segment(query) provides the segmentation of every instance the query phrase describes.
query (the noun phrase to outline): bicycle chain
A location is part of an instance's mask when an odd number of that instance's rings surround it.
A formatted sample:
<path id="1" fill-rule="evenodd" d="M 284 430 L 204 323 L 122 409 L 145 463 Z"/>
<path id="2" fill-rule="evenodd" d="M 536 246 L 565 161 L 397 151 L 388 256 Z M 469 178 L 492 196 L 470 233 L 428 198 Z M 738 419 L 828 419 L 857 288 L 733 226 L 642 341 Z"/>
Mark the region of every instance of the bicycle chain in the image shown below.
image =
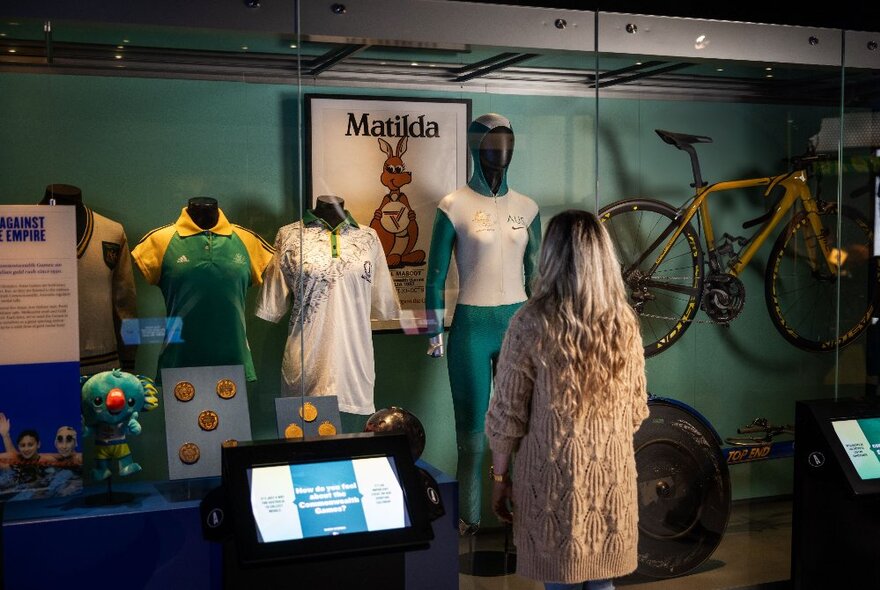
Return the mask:
<path id="1" fill-rule="evenodd" d="M 688 323 L 698 323 L 715 325 L 726 326 L 731 322 L 718 322 L 710 319 L 708 320 L 691 318 L 690 320 L 684 320 Z M 681 317 L 664 316 L 646 313 L 638 313 L 637 311 L 639 317 L 645 317 L 657 319 L 680 321 Z"/>
<path id="2" fill-rule="evenodd" d="M 731 323 L 729 322 L 718 322 L 710 319 L 708 320 L 691 318 L 685 322 L 692 323 L 697 323 L 714 325 L 727 326 Z M 637 312 L 640 317 L 646 317 L 650 318 L 677 321 L 681 320 L 681 317 L 664 316 L 653 314 Z M 691 279 L 693 277 L 660 277 L 669 280 L 682 280 L 686 281 Z"/>

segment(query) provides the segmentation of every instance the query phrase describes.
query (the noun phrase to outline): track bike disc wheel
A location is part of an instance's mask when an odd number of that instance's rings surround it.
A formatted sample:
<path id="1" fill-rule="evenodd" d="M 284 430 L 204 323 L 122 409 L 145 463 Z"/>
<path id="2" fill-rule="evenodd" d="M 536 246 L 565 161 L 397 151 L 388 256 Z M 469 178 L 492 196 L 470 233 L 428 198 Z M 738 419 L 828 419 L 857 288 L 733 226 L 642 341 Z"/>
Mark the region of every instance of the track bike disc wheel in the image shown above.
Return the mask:
<path id="1" fill-rule="evenodd" d="M 654 398 L 649 401 L 649 416 L 634 436 L 639 510 L 638 573 L 657 578 L 672 578 L 692 571 L 710 557 L 720 543 L 727 526 L 731 508 L 730 475 L 718 439 L 713 429 L 690 408 L 669 400 Z"/>
<path id="2" fill-rule="evenodd" d="M 648 199 L 633 199 L 613 203 L 600 210 L 599 217 L 607 229 L 614 244 L 622 269 L 629 300 L 640 317 L 641 329 L 645 356 L 651 356 L 664 351 L 681 337 L 690 324 L 699 307 L 703 285 L 703 270 L 702 253 L 696 233 L 690 223 L 685 227 L 655 269 L 651 269 L 666 245 L 668 238 L 655 245 L 656 241 L 675 224 L 676 210 L 665 203 Z"/>
<path id="3" fill-rule="evenodd" d="M 873 230 L 866 220 L 852 208 L 844 207 L 839 217 L 837 204 L 829 203 L 822 205 L 819 215 L 826 234 L 828 247 L 840 260 L 840 272 L 832 272 L 822 254 L 806 212 L 801 211 L 793 218 L 777 239 L 771 252 L 766 272 L 765 295 L 769 313 L 774 325 L 784 338 L 797 347 L 810 351 L 830 351 L 853 342 L 869 325 L 874 312 L 877 276 L 875 260 L 872 255 Z"/>

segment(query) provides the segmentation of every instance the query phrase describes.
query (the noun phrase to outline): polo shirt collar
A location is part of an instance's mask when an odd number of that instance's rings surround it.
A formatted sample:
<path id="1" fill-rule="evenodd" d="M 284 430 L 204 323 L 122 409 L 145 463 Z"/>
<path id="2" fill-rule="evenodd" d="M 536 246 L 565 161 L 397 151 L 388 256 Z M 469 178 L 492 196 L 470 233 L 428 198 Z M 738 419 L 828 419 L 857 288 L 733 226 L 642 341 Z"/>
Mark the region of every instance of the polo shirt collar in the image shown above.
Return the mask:
<path id="1" fill-rule="evenodd" d="M 206 230 L 200 227 L 192 220 L 187 211 L 187 207 L 183 207 L 181 213 L 175 224 L 176 232 L 182 237 L 186 237 L 202 233 L 206 231 L 219 235 L 227 236 L 231 235 L 233 230 L 232 226 L 221 209 L 218 209 L 219 216 L 216 225 L 208 230 Z"/>
<path id="2" fill-rule="evenodd" d="M 317 217 L 311 210 L 306 210 L 302 218 L 303 223 L 307 225 L 313 223 L 318 222 L 328 230 L 333 231 L 340 229 L 345 225 L 349 225 L 355 228 L 359 228 L 358 224 L 349 211 L 345 209 L 346 218 L 335 228 L 329 226 L 327 222 L 321 218 Z"/>

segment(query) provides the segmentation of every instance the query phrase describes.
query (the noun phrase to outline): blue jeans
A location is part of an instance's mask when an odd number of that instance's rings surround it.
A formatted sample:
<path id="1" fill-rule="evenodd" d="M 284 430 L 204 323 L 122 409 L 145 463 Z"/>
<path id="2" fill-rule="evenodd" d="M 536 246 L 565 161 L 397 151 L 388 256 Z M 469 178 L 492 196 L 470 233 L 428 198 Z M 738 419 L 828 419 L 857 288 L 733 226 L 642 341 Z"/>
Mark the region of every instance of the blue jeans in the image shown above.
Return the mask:
<path id="1" fill-rule="evenodd" d="M 611 580 L 593 580 L 580 583 L 567 584 L 561 583 L 545 582 L 545 590 L 615 590 Z"/>

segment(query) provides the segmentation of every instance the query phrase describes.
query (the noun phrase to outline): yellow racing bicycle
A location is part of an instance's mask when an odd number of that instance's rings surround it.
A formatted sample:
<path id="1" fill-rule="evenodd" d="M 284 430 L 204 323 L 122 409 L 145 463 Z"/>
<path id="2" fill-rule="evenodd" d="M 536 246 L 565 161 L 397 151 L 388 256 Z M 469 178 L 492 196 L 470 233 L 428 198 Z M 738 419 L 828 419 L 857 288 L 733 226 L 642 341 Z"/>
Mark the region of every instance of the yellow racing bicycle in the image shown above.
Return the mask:
<path id="1" fill-rule="evenodd" d="M 695 144 L 712 142 L 709 137 L 655 130 L 662 140 L 689 154 L 694 178 L 695 194 L 678 208 L 657 200 L 637 198 L 615 202 L 601 209 L 599 214 L 615 243 L 630 301 L 641 320 L 645 353 L 647 357 L 664 351 L 678 340 L 693 321 L 701 308 L 712 323 L 727 325 L 740 314 L 745 301 L 745 289 L 739 277 L 761 246 L 781 224 L 784 228 L 776 239 L 766 267 L 765 298 L 772 323 L 789 343 L 808 351 L 826 351 L 852 343 L 871 322 L 878 278 L 872 253 L 873 229 L 865 218 L 855 209 L 814 198 L 807 183 L 809 167 L 824 156 L 811 154 L 792 159 L 794 170 L 777 176 L 721 182 L 709 185 L 703 182 Z M 764 197 L 778 196 L 766 214 L 742 224 L 744 229 L 760 226 L 750 238 L 741 238 L 725 234 L 716 242 L 708 202 L 709 196 L 718 192 L 765 186 Z M 702 227 L 702 243 L 694 226 Z"/>

